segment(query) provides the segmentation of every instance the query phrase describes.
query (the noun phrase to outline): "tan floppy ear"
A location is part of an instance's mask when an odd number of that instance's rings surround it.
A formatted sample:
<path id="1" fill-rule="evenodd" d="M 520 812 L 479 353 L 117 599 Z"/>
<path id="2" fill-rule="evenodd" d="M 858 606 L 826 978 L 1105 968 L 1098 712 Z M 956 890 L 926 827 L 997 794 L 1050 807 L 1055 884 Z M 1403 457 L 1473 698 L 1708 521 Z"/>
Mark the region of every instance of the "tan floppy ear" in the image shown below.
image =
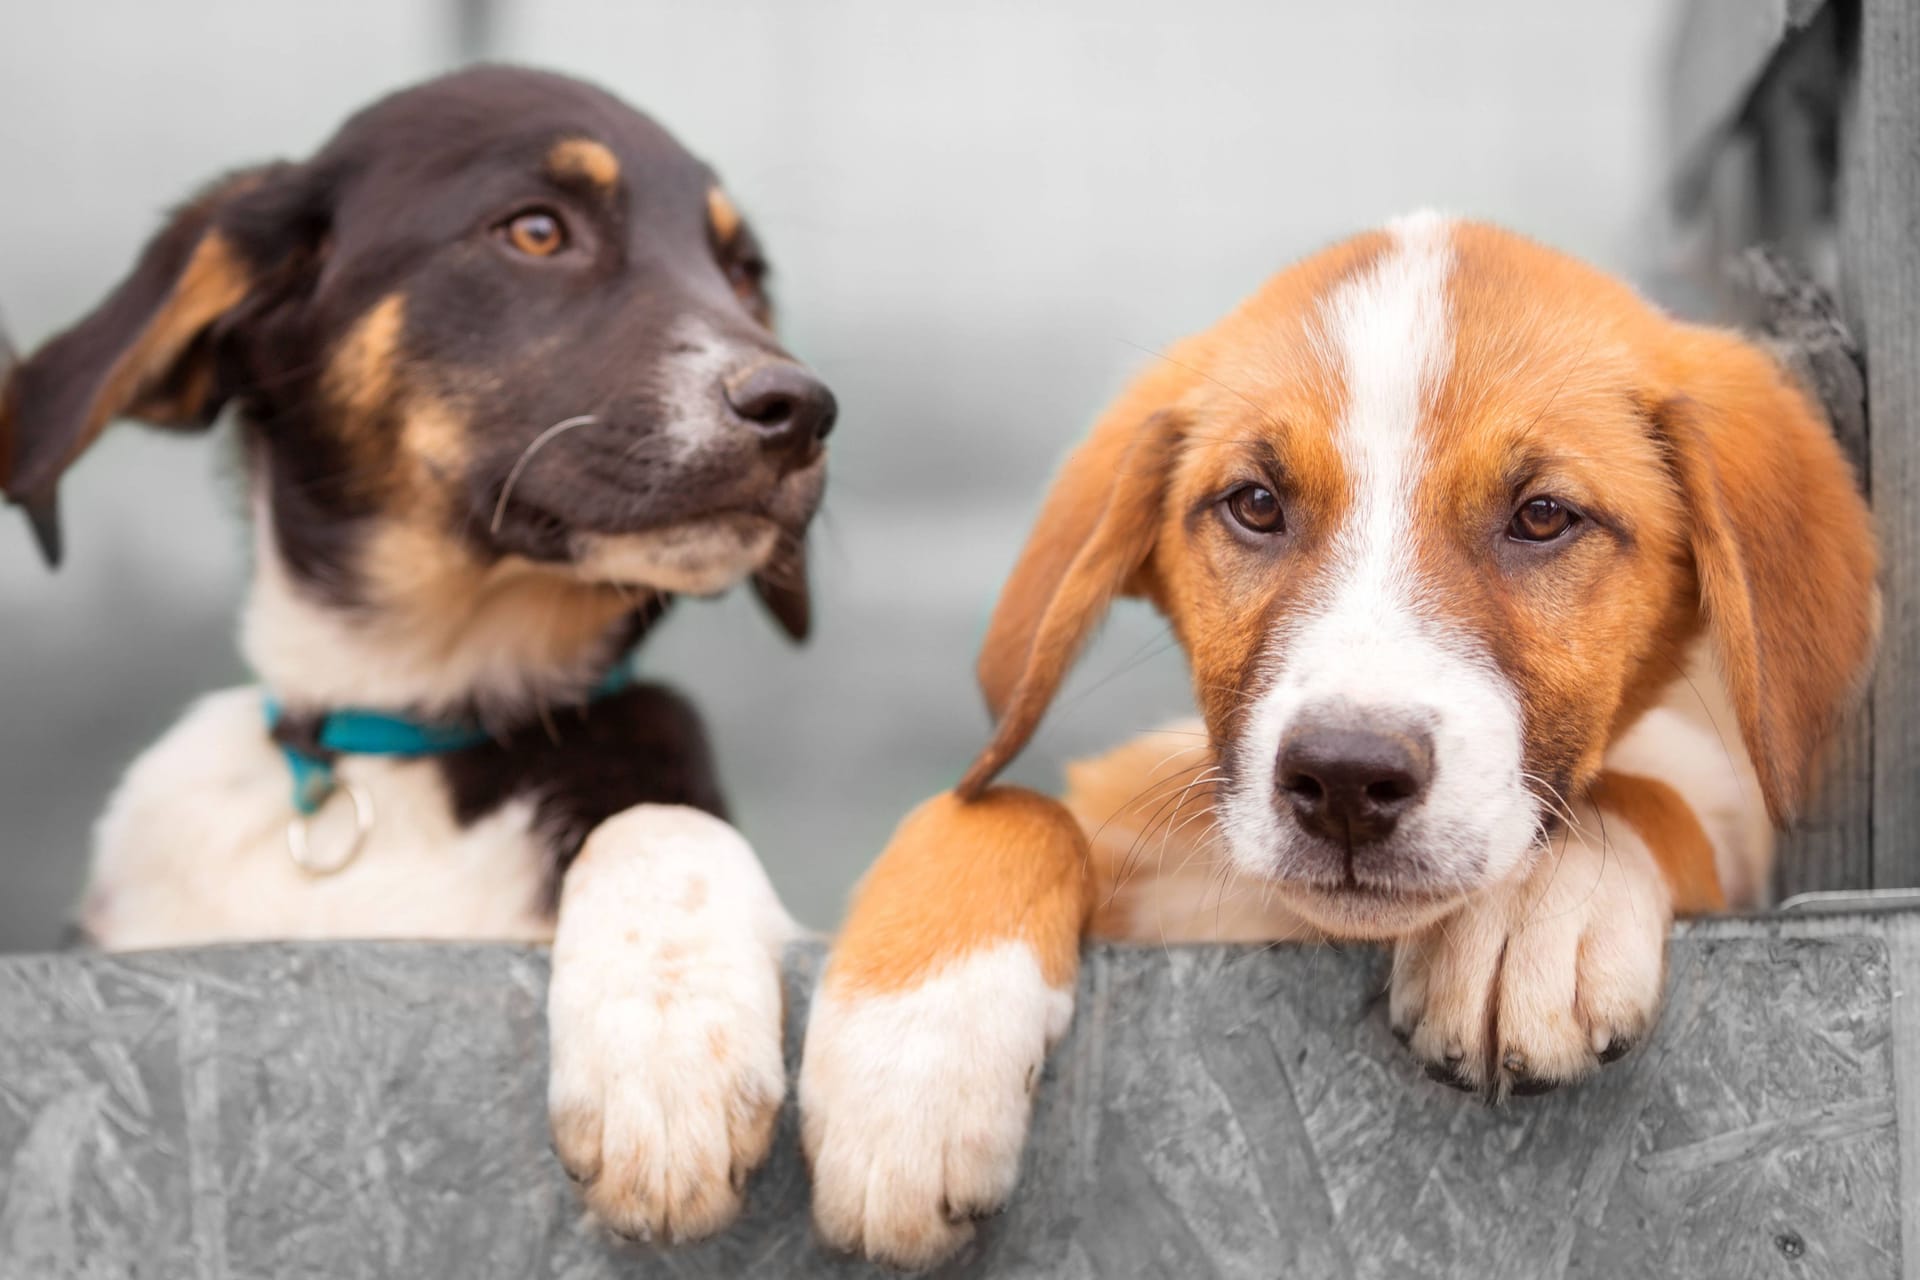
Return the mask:
<path id="1" fill-rule="evenodd" d="M 1140 378 L 1121 396 L 1062 467 L 994 610 L 977 664 L 977 675 L 996 725 L 994 736 L 970 767 L 955 791 L 965 800 L 977 796 L 1027 743 L 1084 643 L 1118 594 L 1148 594 L 1148 562 L 1157 532 L 1164 483 L 1178 443 L 1177 405 L 1192 376 L 1184 365 L 1168 363 Z"/>
<path id="2" fill-rule="evenodd" d="M 288 165 L 231 176 L 176 212 L 145 249 L 129 276 L 90 314 L 17 365 L 0 390 L 0 493 L 25 510 L 48 563 L 57 565 L 61 550 L 56 501 L 57 481 L 115 418 L 128 417 L 165 427 L 204 427 L 213 421 L 227 396 L 218 376 L 217 325 L 241 306 L 260 279 L 263 262 L 280 248 L 260 217 L 236 218 L 235 228 L 221 225 L 240 199 L 257 199 L 267 176 L 286 173 Z"/>
<path id="3" fill-rule="evenodd" d="M 1850 467 L 1820 412 L 1770 356 L 1733 335 L 1709 330 L 1687 330 L 1673 351 L 1683 363 L 1678 394 L 1659 408 L 1659 416 L 1691 516 L 1690 540 L 1703 614 L 1773 821 L 1786 823 L 1806 798 L 1822 746 L 1864 689 L 1879 634 L 1877 557 L 1871 519 Z"/>

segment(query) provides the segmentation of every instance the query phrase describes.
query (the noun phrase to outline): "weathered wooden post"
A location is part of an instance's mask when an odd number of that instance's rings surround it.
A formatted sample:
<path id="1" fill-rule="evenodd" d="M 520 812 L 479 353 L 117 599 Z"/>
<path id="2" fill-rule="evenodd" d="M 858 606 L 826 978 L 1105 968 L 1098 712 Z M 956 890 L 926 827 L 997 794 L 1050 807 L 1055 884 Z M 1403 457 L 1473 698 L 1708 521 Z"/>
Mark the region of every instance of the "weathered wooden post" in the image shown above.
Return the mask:
<path id="1" fill-rule="evenodd" d="M 1846 31 L 1849 68 L 1842 93 L 1840 127 L 1839 235 L 1842 302 L 1859 331 L 1866 362 L 1869 415 L 1869 484 L 1887 558 L 1885 631 L 1873 698 L 1872 787 L 1873 884 L 1880 887 L 1920 884 L 1920 7 L 1911 0 L 1860 0 Z"/>
<path id="2" fill-rule="evenodd" d="M 1920 7 L 1911 0 L 1694 0 L 1686 11 L 1672 65 L 1673 186 L 1684 268 L 1698 294 L 1718 302 L 1731 320 L 1774 325 L 1802 360 L 1826 361 L 1828 377 L 1814 372 L 1844 442 L 1853 450 L 1878 520 L 1885 554 L 1885 627 L 1878 669 L 1868 703 L 1837 744 L 1822 800 L 1796 833 L 1780 864 L 1781 893 L 1920 886 L 1920 71 Z M 1856 416 L 1852 393 L 1836 386 L 1834 356 L 1808 350 L 1809 319 L 1829 306 L 1810 292 L 1781 282 L 1801 276 L 1828 292 L 1862 372 L 1863 413 Z M 1758 290 L 1743 288 L 1737 255 L 1764 243 L 1782 264 Z"/>

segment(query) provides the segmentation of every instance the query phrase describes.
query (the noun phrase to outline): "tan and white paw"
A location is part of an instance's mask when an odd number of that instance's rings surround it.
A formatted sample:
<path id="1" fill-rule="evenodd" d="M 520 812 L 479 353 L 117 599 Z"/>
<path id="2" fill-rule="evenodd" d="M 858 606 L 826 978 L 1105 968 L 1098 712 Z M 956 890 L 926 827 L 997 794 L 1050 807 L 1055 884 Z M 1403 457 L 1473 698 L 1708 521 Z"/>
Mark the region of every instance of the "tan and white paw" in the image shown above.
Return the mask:
<path id="1" fill-rule="evenodd" d="M 802 1142 L 812 1172 L 814 1219 L 827 1245 L 903 1268 L 929 1267 L 961 1247 L 973 1234 L 973 1222 L 1001 1208 L 1017 1181 L 1035 1090 L 1049 1049 L 1072 1017 L 1072 988 L 1049 987 L 1030 948 L 1007 941 L 975 953 L 904 989 L 879 993 L 833 992 L 831 976 L 813 1004 L 799 1084 Z"/>
<path id="2" fill-rule="evenodd" d="M 780 952 L 795 931 L 747 843 L 729 825 L 698 811 L 674 806 L 639 806 L 598 827 L 565 878 L 554 946 L 549 1002 L 551 1057 L 549 1112 L 556 1153 L 595 1215 L 618 1234 L 668 1243 L 699 1238 L 725 1227 L 740 1211 L 746 1178 L 768 1154 L 784 1092 Z"/>
<path id="3" fill-rule="evenodd" d="M 1645 1036 L 1655 1020 L 1664 984 L 1665 949 L 1672 916 L 1669 891 L 1645 845 L 1616 821 L 1603 842 L 1589 814 L 1590 840 L 1570 833 L 1543 852 L 1539 865 L 1517 882 L 1481 893 L 1433 926 L 1396 944 L 1390 990 L 1390 1024 L 1437 1081 L 1493 1098 L 1540 1093 L 1576 1080 L 1621 1057 Z"/>

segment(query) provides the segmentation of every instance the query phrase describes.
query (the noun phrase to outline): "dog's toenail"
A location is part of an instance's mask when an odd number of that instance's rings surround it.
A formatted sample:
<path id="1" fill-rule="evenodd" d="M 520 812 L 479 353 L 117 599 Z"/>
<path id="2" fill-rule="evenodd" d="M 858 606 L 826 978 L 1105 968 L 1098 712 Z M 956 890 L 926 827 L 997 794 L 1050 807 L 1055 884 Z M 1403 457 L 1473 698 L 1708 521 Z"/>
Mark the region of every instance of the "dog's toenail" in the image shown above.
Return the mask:
<path id="1" fill-rule="evenodd" d="M 1465 1056 L 1464 1050 L 1456 1046 L 1449 1048 L 1443 1056 L 1446 1063 L 1450 1066 L 1457 1067 L 1464 1062 Z"/>
<path id="2" fill-rule="evenodd" d="M 1517 1077 L 1525 1076 L 1527 1072 L 1527 1064 L 1524 1054 L 1516 1050 L 1510 1050 L 1503 1056 L 1502 1063 L 1505 1070 Z"/>
<path id="3" fill-rule="evenodd" d="M 1610 1040 L 1597 1056 L 1602 1064 L 1611 1064 L 1625 1056 L 1635 1047 L 1632 1037 L 1616 1036 Z"/>
<path id="4" fill-rule="evenodd" d="M 1410 1045 L 1411 1029 L 1391 1025 L 1390 1031 L 1396 1041 L 1404 1047 Z"/>
<path id="5" fill-rule="evenodd" d="M 1558 1081 L 1548 1078 L 1516 1074 L 1510 1086 L 1511 1096 L 1524 1097 L 1538 1096 L 1553 1091 L 1558 1085 Z"/>
<path id="6" fill-rule="evenodd" d="M 957 1225 L 982 1222 L 992 1218 L 1004 1211 L 1004 1205 L 972 1204 L 955 1206 L 944 1200 L 942 1204 L 942 1214 L 950 1224 Z"/>

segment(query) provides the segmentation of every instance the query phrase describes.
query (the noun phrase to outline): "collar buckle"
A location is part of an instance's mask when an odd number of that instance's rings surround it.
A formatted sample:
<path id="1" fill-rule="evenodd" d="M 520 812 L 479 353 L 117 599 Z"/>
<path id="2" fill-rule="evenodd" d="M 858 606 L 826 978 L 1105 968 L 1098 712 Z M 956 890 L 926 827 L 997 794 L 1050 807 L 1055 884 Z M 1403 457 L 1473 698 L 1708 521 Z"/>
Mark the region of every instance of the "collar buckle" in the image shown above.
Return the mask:
<path id="1" fill-rule="evenodd" d="M 286 829 L 286 848 L 294 864 L 313 877 L 331 876 L 349 867 L 362 851 L 376 818 L 372 797 L 365 787 L 338 778 L 334 764 L 341 755 L 366 755 L 413 759 L 474 749 L 495 739 L 476 721 L 431 721 L 365 708 L 343 708 L 316 715 L 290 715 L 270 693 L 262 702 L 268 735 L 281 752 L 291 773 L 293 814 Z M 315 856 L 311 826 L 330 798 L 343 790 L 350 801 L 353 827 L 346 845 L 333 857 Z M 581 699 L 582 708 L 625 691 L 636 682 L 629 649 Z"/>
<path id="2" fill-rule="evenodd" d="M 338 873 L 354 862 L 362 850 L 374 824 L 375 812 L 371 794 L 364 788 L 354 783 L 334 780 L 329 769 L 327 790 L 311 809 L 302 807 L 289 821 L 286 830 L 286 847 L 291 860 L 302 871 L 313 878 L 324 878 Z M 350 802 L 353 826 L 347 841 L 339 853 L 330 858 L 315 856 L 311 840 L 311 826 L 321 810 L 325 799 L 336 791 L 344 793 Z"/>

